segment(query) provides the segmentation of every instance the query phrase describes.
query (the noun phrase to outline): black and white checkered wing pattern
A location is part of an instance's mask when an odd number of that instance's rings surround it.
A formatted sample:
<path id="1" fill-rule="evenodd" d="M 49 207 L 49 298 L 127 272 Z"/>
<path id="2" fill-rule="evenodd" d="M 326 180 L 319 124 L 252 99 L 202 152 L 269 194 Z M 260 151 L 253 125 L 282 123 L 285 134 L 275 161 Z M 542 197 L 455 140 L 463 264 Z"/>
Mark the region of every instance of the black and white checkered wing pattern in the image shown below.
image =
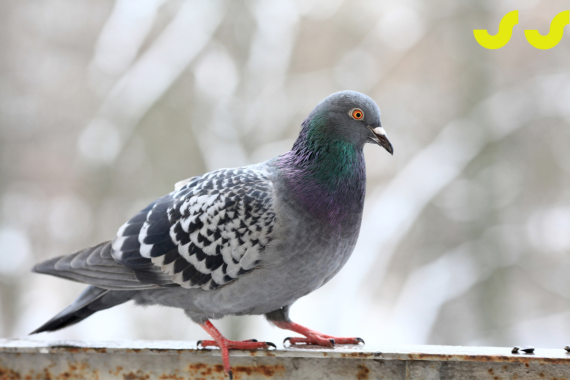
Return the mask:
<path id="1" fill-rule="evenodd" d="M 199 177 L 191 178 L 176 191 L 160 199 L 122 226 L 113 243 L 114 256 L 117 261 L 136 270 L 137 265 L 144 266 L 152 263 L 171 276 L 172 282 L 187 288 L 200 287 L 206 290 L 213 289 L 230 282 L 258 266 L 262 260 L 264 249 L 271 239 L 275 216 L 272 205 L 272 185 L 264 172 L 245 168 L 217 170 Z"/>

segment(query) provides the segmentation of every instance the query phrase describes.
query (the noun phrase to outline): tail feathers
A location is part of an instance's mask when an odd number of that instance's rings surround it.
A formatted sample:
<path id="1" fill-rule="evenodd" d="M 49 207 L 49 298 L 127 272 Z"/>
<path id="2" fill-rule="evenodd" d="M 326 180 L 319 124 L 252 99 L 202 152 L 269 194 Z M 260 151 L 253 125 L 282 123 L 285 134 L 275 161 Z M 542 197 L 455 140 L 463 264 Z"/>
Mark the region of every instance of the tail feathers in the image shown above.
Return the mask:
<path id="1" fill-rule="evenodd" d="M 116 291 L 99 288 L 94 286 L 90 286 L 86 288 L 74 302 L 39 328 L 33 331 L 30 335 L 49 331 L 55 331 L 77 323 L 88 317 L 96 312 L 107 309 L 125 302 L 131 299 L 136 293 L 136 291 Z"/>
<path id="2" fill-rule="evenodd" d="M 69 255 L 57 257 L 37 264 L 31 271 L 38 273 L 47 274 L 66 279 L 89 284 L 101 288 L 126 291 L 153 288 L 160 286 L 178 286 L 172 282 L 171 276 L 163 272 L 148 259 L 144 258 L 148 263 L 147 267 L 134 269 L 124 266 L 113 259 L 111 252 L 111 242 L 105 242 L 95 246 L 79 251 Z"/>

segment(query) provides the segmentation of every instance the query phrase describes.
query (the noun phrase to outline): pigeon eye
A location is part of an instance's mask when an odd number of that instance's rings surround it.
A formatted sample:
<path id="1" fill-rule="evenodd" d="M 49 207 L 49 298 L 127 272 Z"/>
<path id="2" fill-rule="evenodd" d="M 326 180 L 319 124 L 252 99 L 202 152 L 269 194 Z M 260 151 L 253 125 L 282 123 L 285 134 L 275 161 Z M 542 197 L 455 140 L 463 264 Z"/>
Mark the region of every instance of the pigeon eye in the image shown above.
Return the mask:
<path id="1" fill-rule="evenodd" d="M 363 111 L 359 109 L 355 109 L 351 111 L 351 117 L 356 120 L 360 120 L 363 119 L 364 115 Z"/>

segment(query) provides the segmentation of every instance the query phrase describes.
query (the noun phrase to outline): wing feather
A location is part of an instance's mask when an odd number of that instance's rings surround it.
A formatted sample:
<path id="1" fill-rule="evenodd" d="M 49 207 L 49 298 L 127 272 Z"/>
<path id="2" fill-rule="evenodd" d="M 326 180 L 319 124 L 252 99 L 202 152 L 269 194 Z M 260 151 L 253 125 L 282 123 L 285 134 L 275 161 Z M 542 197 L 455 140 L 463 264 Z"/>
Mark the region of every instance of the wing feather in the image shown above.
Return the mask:
<path id="1" fill-rule="evenodd" d="M 214 289 L 230 282 L 254 269 L 262 262 L 262 255 L 271 238 L 272 227 L 275 217 L 273 210 L 273 188 L 266 172 L 247 168 L 218 170 L 183 182 L 175 191 L 154 202 L 122 226 L 112 244 L 112 257 L 118 262 L 134 270 L 138 279 L 144 280 L 142 273 L 157 271 L 168 277 L 170 284 L 176 284 L 188 288 L 200 287 L 205 290 Z"/>

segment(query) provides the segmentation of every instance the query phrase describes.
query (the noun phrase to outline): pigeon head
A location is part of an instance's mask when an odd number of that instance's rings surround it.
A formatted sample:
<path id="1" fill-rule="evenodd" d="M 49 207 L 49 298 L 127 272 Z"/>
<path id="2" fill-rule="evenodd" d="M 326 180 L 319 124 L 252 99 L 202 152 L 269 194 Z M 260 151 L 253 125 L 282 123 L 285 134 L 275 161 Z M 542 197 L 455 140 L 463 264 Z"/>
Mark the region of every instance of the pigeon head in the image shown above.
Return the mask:
<path id="1" fill-rule="evenodd" d="M 371 98 L 361 93 L 353 91 L 342 91 L 333 94 L 321 101 L 309 115 L 303 124 L 303 130 L 300 134 L 316 135 L 320 138 L 352 144 L 356 148 L 362 148 L 365 143 L 372 143 L 384 147 L 389 153 L 393 155 L 393 148 L 381 124 L 381 116 L 379 107 Z"/>
<path id="2" fill-rule="evenodd" d="M 277 166 L 291 195 L 305 210 L 336 228 L 342 228 L 353 215 L 361 215 L 364 199 L 366 183 L 365 163 L 363 151 L 364 144 L 373 143 L 384 147 L 388 152 L 393 153 L 393 148 L 380 124 L 380 110 L 374 101 L 366 95 L 352 91 L 341 91 L 333 94 L 321 101 L 303 122 L 301 131 L 291 151 L 277 158 Z"/>

